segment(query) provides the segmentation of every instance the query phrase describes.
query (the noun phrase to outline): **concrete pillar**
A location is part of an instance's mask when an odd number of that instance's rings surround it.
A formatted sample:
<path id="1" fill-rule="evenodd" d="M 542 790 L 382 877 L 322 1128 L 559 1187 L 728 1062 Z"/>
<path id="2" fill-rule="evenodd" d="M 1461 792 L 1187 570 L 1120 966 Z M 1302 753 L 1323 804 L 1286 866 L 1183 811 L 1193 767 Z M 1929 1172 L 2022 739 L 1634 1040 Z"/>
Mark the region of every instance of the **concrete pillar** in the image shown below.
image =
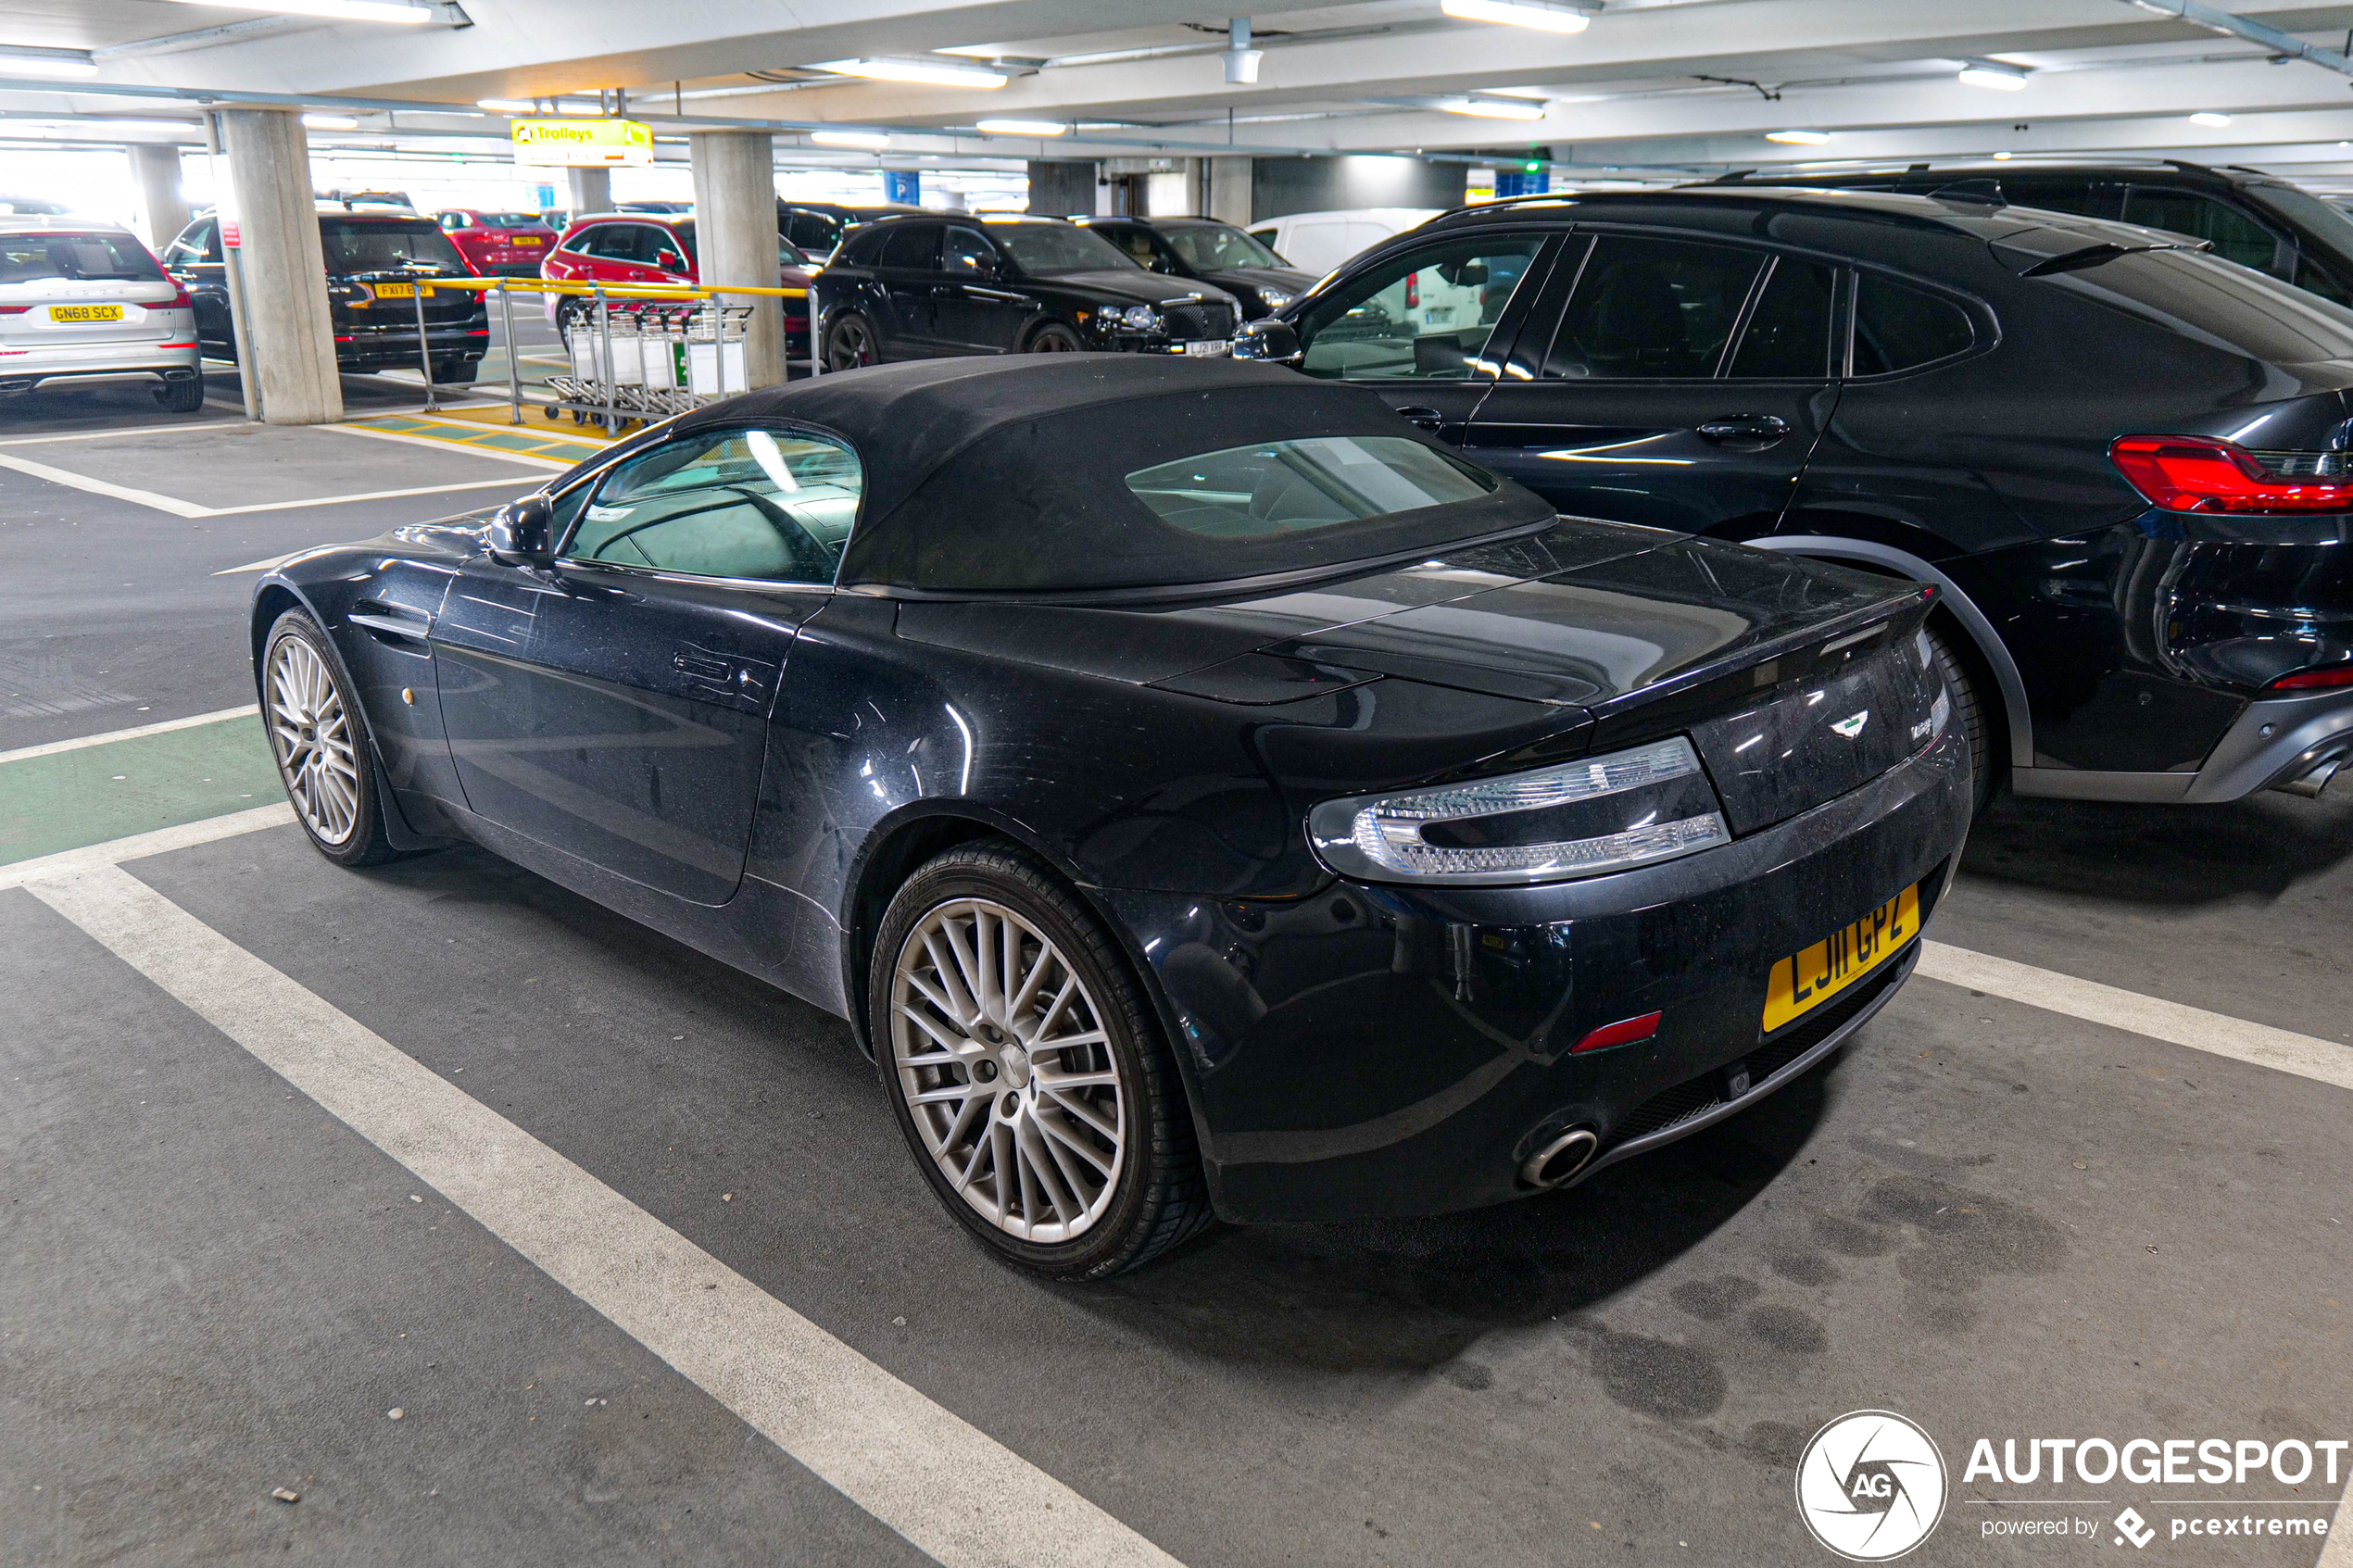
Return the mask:
<path id="1" fill-rule="evenodd" d="M 1031 159 L 1026 163 L 1027 193 L 1026 212 L 1035 215 L 1064 217 L 1095 212 L 1097 165 L 1091 160 Z"/>
<path id="2" fill-rule="evenodd" d="M 689 136 L 695 191 L 699 280 L 706 287 L 731 283 L 773 288 L 779 284 L 778 228 L 772 134 L 766 132 L 699 132 Z M 723 298 L 723 304 L 754 307 L 746 339 L 746 367 L 750 388 L 780 384 L 786 378 L 782 302 L 773 297 Z"/>
<path id="3" fill-rule="evenodd" d="M 1246 226 L 1255 219 L 1252 206 L 1252 159 L 1245 155 L 1209 157 L 1209 201 L 1207 216 L 1238 226 Z"/>
<path id="4" fill-rule="evenodd" d="M 576 217 L 585 213 L 609 211 L 612 209 L 610 169 L 602 167 L 573 168 L 568 170 L 572 216 Z"/>
<path id="5" fill-rule="evenodd" d="M 176 144 L 132 144 L 128 149 L 140 199 L 139 218 L 151 249 L 159 253 L 184 229 L 191 218 L 191 208 L 182 191 L 182 167 L 180 150 Z"/>
<path id="6" fill-rule="evenodd" d="M 233 200 L 226 208 L 237 220 L 251 361 L 240 373 L 256 378 L 264 420 L 281 425 L 338 421 L 344 411 L 305 132 L 295 110 L 223 109 L 220 119 Z"/>

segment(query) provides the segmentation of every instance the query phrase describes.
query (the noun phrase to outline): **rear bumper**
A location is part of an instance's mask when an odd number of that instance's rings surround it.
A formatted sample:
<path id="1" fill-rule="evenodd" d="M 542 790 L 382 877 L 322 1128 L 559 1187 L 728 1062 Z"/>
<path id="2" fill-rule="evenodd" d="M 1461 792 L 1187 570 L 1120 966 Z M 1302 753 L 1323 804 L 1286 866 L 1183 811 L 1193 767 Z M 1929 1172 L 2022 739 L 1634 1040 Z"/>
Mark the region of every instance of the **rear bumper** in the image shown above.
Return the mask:
<path id="1" fill-rule="evenodd" d="M 391 366 L 416 367 L 419 358 L 419 334 L 413 320 L 400 324 L 338 324 L 336 348 L 338 366 L 346 370 Z M 479 357 L 485 353 L 490 343 L 485 319 L 478 318 L 459 323 L 427 323 L 425 340 L 434 358 Z"/>
<path id="2" fill-rule="evenodd" d="M 20 392 L 60 382 L 132 376 L 183 379 L 198 372 L 200 355 L 192 332 L 162 343 L 151 339 L 16 349 L 0 354 L 0 392 Z"/>
<path id="3" fill-rule="evenodd" d="M 1853 792 L 1717 850 L 1629 872 L 1537 888 L 1424 891 L 1337 882 L 1307 899 L 1270 903 L 1103 890 L 1154 977 L 1185 1065 L 1217 1209 L 1233 1220 L 1313 1220 L 1443 1212 L 1528 1196 L 1518 1168 L 1532 1151 L 1571 1127 L 1592 1128 L 1602 1148 L 1589 1171 L 1682 1136 L 1782 1085 L 1861 1024 L 1908 975 L 1917 944 L 1769 1037 L 1759 1027 L 1770 968 L 1917 883 L 1923 918 L 1931 913 L 1955 869 L 1970 817 L 1966 744 L 1955 725 L 1935 746 Z M 1572 1056 L 1568 1048 L 1595 1027 L 1657 1011 L 1658 1034 L 1641 1043 Z M 1732 1093 L 1726 1068 L 1747 1065 L 1745 1092 Z"/>
<path id="4" fill-rule="evenodd" d="M 2019 795 L 2151 804 L 2219 804 L 2238 800 L 2263 790 L 2284 785 L 2334 759 L 2353 765 L 2353 690 L 2333 690 L 2249 702 L 2196 770 L 2164 772 L 2127 772 L 2053 768 L 2012 768 L 2012 787 Z"/>

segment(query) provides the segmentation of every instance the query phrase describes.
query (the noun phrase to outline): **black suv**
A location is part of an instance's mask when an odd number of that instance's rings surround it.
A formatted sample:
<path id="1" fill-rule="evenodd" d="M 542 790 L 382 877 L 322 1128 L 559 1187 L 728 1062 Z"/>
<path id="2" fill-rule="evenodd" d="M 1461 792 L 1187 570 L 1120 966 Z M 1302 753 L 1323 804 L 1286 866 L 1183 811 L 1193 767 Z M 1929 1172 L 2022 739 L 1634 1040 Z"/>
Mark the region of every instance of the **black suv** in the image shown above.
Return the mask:
<path id="1" fill-rule="evenodd" d="M 904 204 L 854 205 L 786 200 L 778 198 L 779 234 L 812 259 L 821 261 L 831 255 L 850 228 L 891 214 L 924 214 L 927 209 Z"/>
<path id="2" fill-rule="evenodd" d="M 1104 237 L 1144 268 L 1170 276 L 1202 281 L 1233 295 L 1246 320 L 1257 320 L 1288 303 L 1312 284 L 1314 276 L 1292 268 L 1253 236 L 1229 224 L 1200 218 L 1081 217 L 1072 220 Z"/>
<path id="3" fill-rule="evenodd" d="M 1460 210 L 1380 245 L 1237 339 L 1237 351 L 1373 388 L 1399 411 L 1572 513 L 1743 542 L 1930 582 L 1957 712 L 1980 745 L 1980 801 L 2003 770 L 2020 794 L 2155 802 L 2229 801 L 2271 785 L 2316 795 L 2353 743 L 2353 313 L 2159 230 L 1970 200 L 1737 186 L 1537 198 Z M 1564 633 L 1560 658 L 1636 665 L 1661 656 L 1630 621 L 1623 639 Z"/>
<path id="4" fill-rule="evenodd" d="M 2145 165 L 1988 161 L 1980 163 L 1930 164 L 1786 177 L 1775 173 L 1757 182 L 1775 185 L 1873 190 L 1992 201 L 2159 228 L 2212 243 L 2215 253 L 2343 304 L 2353 304 L 2353 220 L 2335 206 L 2289 182 L 2254 170 L 2213 169 L 2181 161 Z M 1753 176 L 1734 173 L 1716 183 L 1742 183 Z"/>
<path id="5" fill-rule="evenodd" d="M 418 280 L 439 277 L 470 278 L 475 274 L 433 219 L 411 214 L 376 214 L 336 210 L 321 212 L 319 220 L 338 368 L 348 372 L 420 366 Z M 225 267 L 217 218 L 207 213 L 189 224 L 161 257 L 167 270 L 192 295 L 202 353 L 217 358 L 235 359 Z M 436 290 L 422 298 L 422 319 L 436 383 L 472 383 L 488 345 L 487 309 L 480 290 Z"/>
<path id="6" fill-rule="evenodd" d="M 1100 236 L 1058 218 L 948 218 L 927 214 L 884 216 L 853 229 L 813 282 L 812 298 L 827 369 L 841 370 L 883 361 L 971 354 L 1102 350 L 1223 356 L 1239 319 L 1239 306 L 1224 290 L 1172 280 L 1147 270 Z"/>

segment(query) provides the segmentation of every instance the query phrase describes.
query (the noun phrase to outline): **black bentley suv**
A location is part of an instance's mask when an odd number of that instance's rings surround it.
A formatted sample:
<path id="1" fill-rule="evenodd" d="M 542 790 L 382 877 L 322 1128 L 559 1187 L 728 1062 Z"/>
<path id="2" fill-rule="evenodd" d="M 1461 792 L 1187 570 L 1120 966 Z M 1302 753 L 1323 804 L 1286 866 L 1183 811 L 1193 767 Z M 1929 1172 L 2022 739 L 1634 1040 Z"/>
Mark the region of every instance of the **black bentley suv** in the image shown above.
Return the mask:
<path id="1" fill-rule="evenodd" d="M 1505 201 L 1449 215 L 1368 253 L 1237 340 L 1237 353 L 1289 362 L 1312 378 L 1365 386 L 1425 429 L 1568 512 L 1834 561 L 1938 586 L 1930 626 L 1980 759 L 1978 800 L 2002 777 L 2020 794 L 2141 802 L 2220 802 L 2269 787 L 2317 795 L 2353 745 L 2353 311 L 2170 232 L 2006 204 L 1990 192 L 1927 195 L 1719 186 Z"/>
<path id="2" fill-rule="evenodd" d="M 1245 320 L 1256 320 L 1287 304 L 1313 283 L 1313 275 L 1290 267 L 1256 237 L 1230 224 L 1202 218 L 1095 217 L 1072 220 L 1113 243 L 1145 269 L 1177 278 L 1199 280 L 1228 293 L 1237 300 Z"/>
<path id="3" fill-rule="evenodd" d="M 845 1018 L 869 1052 L 916 1165 L 948 1211 L 1004 1259 L 1058 1278 L 1098 1278 L 1164 1251 L 1206 1221 L 1432 1213 L 1554 1190 L 1737 1112 L 1840 1047 L 1903 984 L 1956 866 L 1969 820 L 1968 747 L 1922 627 L 1937 594 L 1919 584 L 1622 524 L 1568 519 L 1355 391 L 1227 361 L 1108 354 L 952 360 L 856 370 L 719 403 L 640 433 L 508 508 L 307 552 L 260 577 L 251 620 L 256 676 L 296 818 L 322 854 L 350 866 L 457 839 L 476 843 Z"/>
<path id="4" fill-rule="evenodd" d="M 885 215 L 857 226 L 816 278 L 812 294 L 827 369 L 840 370 L 887 361 L 949 356 L 1092 349 L 1223 357 L 1241 316 L 1235 297 L 1214 285 L 1150 272 L 1103 238 L 1059 218 L 947 218 Z"/>

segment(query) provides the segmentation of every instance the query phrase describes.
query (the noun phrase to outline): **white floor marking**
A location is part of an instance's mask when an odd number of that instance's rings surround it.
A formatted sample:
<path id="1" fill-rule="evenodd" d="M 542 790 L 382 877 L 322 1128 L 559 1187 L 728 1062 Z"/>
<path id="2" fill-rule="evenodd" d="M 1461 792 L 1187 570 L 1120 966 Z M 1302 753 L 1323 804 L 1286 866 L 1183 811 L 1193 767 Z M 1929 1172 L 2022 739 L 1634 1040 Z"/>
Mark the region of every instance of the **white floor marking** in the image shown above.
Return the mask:
<path id="1" fill-rule="evenodd" d="M 482 447 L 384 431 L 380 431 L 342 423 L 333 423 L 313 428 L 332 430 L 353 435 L 415 445 L 442 452 L 461 451 L 486 458 L 558 471 L 568 470 L 576 465 L 571 461 L 540 458 L 487 447 Z"/>
<path id="2" fill-rule="evenodd" d="M 208 510 L 205 515 L 218 517 L 291 509 L 490 488 L 528 486 L 542 482 L 517 477 L 473 481 L 219 508 Z"/>
<path id="3" fill-rule="evenodd" d="M 295 822 L 291 805 L 283 802 L 155 830 L 103 843 L 0 866 L 0 890 L 13 888 L 38 878 L 56 876 L 176 850 Z"/>
<path id="4" fill-rule="evenodd" d="M 157 493 L 117 484 L 21 458 L 0 455 L 0 466 L 51 483 L 114 498 L 185 518 L 196 518 L 211 515 L 209 508 Z"/>
<path id="5" fill-rule="evenodd" d="M 2345 1526 L 2353 1524 L 2353 1512 L 2348 1512 L 2347 1503 L 2353 1503 L 2353 1476 L 2348 1476 L 2347 1485 L 2335 1512 L 2333 1524 L 2314 1568 L 2353 1568 L 2353 1530 Z"/>
<path id="6" fill-rule="evenodd" d="M 308 546 L 291 552 L 213 572 L 212 576 L 218 576 L 264 572 L 274 569 L 299 557 L 319 546 Z"/>
<path id="7" fill-rule="evenodd" d="M 159 434 L 233 428 L 244 424 L 242 420 L 185 424 L 120 427 L 65 433 L 18 437 L 0 440 L 0 446 L 5 446 L 92 440 L 112 437 L 152 437 Z"/>
<path id="8" fill-rule="evenodd" d="M 28 890 L 359 1133 L 863 1509 L 949 1568 L 1038 1568 L 1057 1564 L 1176 1566 L 1175 1559 L 1095 1505 L 799 1315 L 565 1158 L 119 868 L 100 864 L 32 881 Z"/>
<path id="9" fill-rule="evenodd" d="M 0 765 L 41 757 L 254 716 L 258 712 L 257 704 L 244 706 L 90 735 L 0 752 Z"/>
<path id="10" fill-rule="evenodd" d="M 1932 979 L 1982 991 L 2037 1008 L 2353 1090 L 2353 1047 L 2274 1028 L 1928 940 L 1916 972 Z"/>

